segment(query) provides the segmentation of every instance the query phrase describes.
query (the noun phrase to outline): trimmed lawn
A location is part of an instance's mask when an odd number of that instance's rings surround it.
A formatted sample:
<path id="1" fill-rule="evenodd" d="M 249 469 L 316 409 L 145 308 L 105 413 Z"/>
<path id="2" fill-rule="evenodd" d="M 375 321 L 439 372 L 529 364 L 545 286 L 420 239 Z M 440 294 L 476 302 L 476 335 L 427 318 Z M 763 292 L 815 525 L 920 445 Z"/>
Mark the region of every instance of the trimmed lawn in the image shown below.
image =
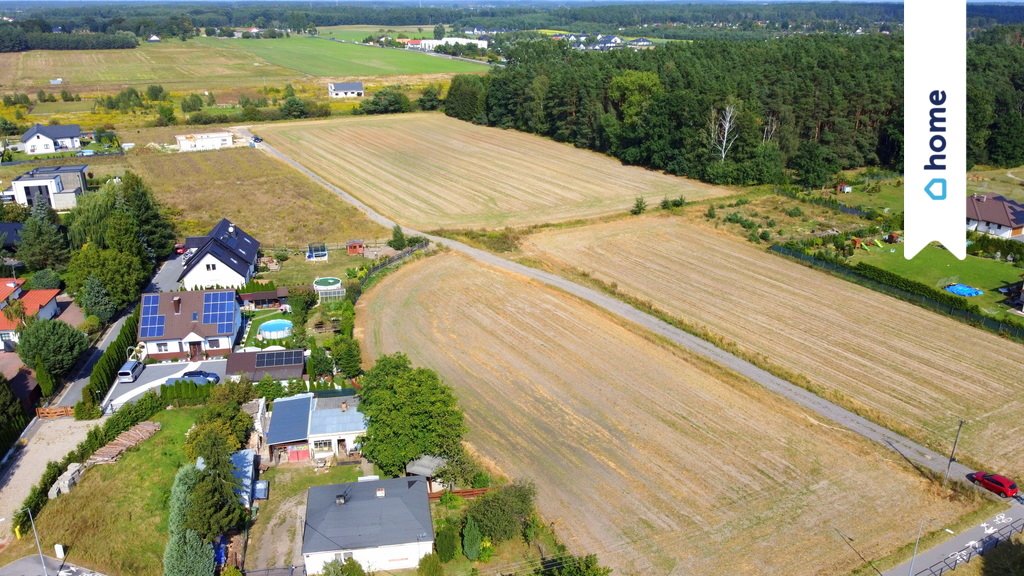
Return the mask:
<path id="1" fill-rule="evenodd" d="M 1024 166 L 1010 169 L 978 166 L 968 174 L 967 193 L 987 194 L 991 195 L 996 194 L 1002 195 L 1020 202 L 1024 202 Z"/>
<path id="2" fill-rule="evenodd" d="M 978 304 L 985 313 L 1001 320 L 1013 320 L 1024 325 L 1022 317 L 1008 312 L 1008 307 L 1001 303 L 1005 298 L 997 289 L 1019 281 L 1024 270 L 1003 262 L 968 255 L 964 261 L 959 260 L 946 250 L 936 245 L 929 245 L 911 260 L 905 260 L 903 252 L 903 244 L 893 247 L 887 246 L 883 249 L 872 247 L 870 252 L 858 251 L 853 262 L 864 262 L 940 289 L 951 283 L 963 283 L 984 291 L 984 295 L 968 298 L 970 302 Z"/>
<path id="3" fill-rule="evenodd" d="M 186 433 L 198 417 L 199 409 L 177 409 L 162 412 L 151 418 L 164 426 L 158 433 L 127 453 L 115 464 L 95 466 L 84 474 L 82 481 L 72 492 L 49 503 L 35 520 L 43 549 L 52 554 L 54 544 L 61 543 L 69 548 L 68 560 L 112 576 L 158 576 L 162 574 L 162 559 L 167 537 L 167 504 L 174 477 L 179 467 L 185 463 L 182 447 Z M 33 538 L 27 537 L 15 542 L 0 555 L 0 565 L 35 552 Z M 63 456 L 55 454 L 54 460 Z"/>
<path id="4" fill-rule="evenodd" d="M 93 110 L 94 100 L 84 99 L 79 101 L 63 102 L 65 101 L 38 103 L 34 104 L 31 109 L 31 114 L 42 115 L 46 115 L 62 113 L 88 112 Z"/>
<path id="5" fill-rule="evenodd" d="M 274 311 L 263 311 L 257 312 L 255 316 L 250 320 L 250 327 L 245 342 L 245 346 L 257 346 L 258 344 L 256 337 L 258 333 L 260 326 L 266 322 L 277 319 L 291 319 L 290 316 L 276 310 Z M 259 344 L 266 344 L 264 341 Z"/>
<path id="6" fill-rule="evenodd" d="M 431 56 L 419 52 L 396 49 L 385 49 L 347 43 L 334 42 L 325 38 L 303 37 L 294 36 L 290 38 L 255 40 L 231 40 L 200 38 L 190 41 L 215 46 L 225 46 L 225 42 L 240 53 L 247 53 L 280 67 L 294 70 L 312 76 L 328 77 L 349 76 L 382 76 L 439 73 L 485 73 L 488 69 L 487 65 Z"/>
<path id="7" fill-rule="evenodd" d="M 283 262 L 279 271 L 261 273 L 261 278 L 273 281 L 278 286 L 310 286 L 317 277 L 335 277 L 346 280 L 346 270 L 350 268 L 357 268 L 362 265 L 371 263 L 372 261 L 361 256 L 349 256 L 342 250 L 330 251 L 328 261 L 307 261 L 303 255 L 292 255 L 287 261 Z"/>
<path id="8" fill-rule="evenodd" d="M 311 465 L 287 465 L 270 468 L 261 478 L 269 481 L 269 500 L 260 501 L 258 515 L 249 533 L 250 541 L 247 550 L 246 565 L 247 569 L 254 569 L 302 563 L 301 544 L 306 493 L 310 487 L 355 481 L 360 474 L 358 466 L 336 466 L 323 471 L 315 471 Z"/>
<path id="9" fill-rule="evenodd" d="M 403 34 L 409 38 L 433 38 L 433 25 L 424 24 L 420 26 L 385 26 L 363 25 L 347 25 L 323 27 L 318 28 L 320 36 L 356 42 L 360 42 L 368 36 L 386 34 L 394 37 Z"/>

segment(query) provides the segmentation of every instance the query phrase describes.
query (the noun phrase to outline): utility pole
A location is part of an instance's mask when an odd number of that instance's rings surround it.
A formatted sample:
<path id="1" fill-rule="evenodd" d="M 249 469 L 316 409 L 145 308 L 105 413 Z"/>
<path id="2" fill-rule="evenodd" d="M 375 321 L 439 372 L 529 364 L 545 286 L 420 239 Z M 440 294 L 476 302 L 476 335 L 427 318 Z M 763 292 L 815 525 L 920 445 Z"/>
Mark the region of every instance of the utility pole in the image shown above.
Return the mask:
<path id="1" fill-rule="evenodd" d="M 873 563 L 867 559 L 854 547 L 852 543 L 854 539 L 841 532 L 837 527 L 833 526 L 833 528 L 840 536 L 843 540 L 857 555 L 862 561 L 870 565 L 874 570 L 878 576 L 884 576 Z"/>
<path id="2" fill-rule="evenodd" d="M 943 479 L 942 486 L 944 487 L 948 478 L 952 464 L 955 460 L 955 454 L 963 425 L 964 425 L 964 420 L 960 419 L 958 428 L 954 442 L 949 459 L 947 463 L 947 467 Z"/>

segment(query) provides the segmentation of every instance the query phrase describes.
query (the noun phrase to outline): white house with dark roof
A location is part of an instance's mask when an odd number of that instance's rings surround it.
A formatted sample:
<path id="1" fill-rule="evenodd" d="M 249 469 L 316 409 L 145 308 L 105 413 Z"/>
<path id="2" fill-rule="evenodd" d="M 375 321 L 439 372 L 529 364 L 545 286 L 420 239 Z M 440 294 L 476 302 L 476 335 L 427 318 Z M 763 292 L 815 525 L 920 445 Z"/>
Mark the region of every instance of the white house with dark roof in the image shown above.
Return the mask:
<path id="1" fill-rule="evenodd" d="M 367 419 L 358 409 L 358 398 L 354 396 L 331 396 L 304 393 L 274 400 L 267 436 L 267 443 L 272 463 L 309 461 L 314 459 L 343 458 L 358 447 L 358 438 L 366 433 Z"/>
<path id="2" fill-rule="evenodd" d="M 416 476 L 391 479 L 311 487 L 308 491 L 302 543 L 302 551 L 306 574 L 311 576 L 322 572 L 325 564 L 335 560 L 343 562 L 350 557 L 360 564 L 366 572 L 380 572 L 416 568 L 421 558 L 432 552 L 434 536 L 426 479 Z"/>
<path id="3" fill-rule="evenodd" d="M 206 236 L 186 238 L 185 247 L 191 254 L 179 276 L 178 280 L 187 291 L 206 288 L 240 288 L 250 280 L 256 271 L 260 243 L 241 229 L 226 219 L 222 219 Z"/>
<path id="4" fill-rule="evenodd" d="M 48 166 L 36 168 L 17 177 L 11 183 L 11 187 L 1 193 L 3 201 L 31 207 L 38 202 L 44 202 L 56 211 L 68 211 L 77 206 L 78 197 L 85 193 L 87 182 L 86 165 L 66 165 L 62 166 Z"/>
<path id="5" fill-rule="evenodd" d="M 992 196 L 973 194 L 966 198 L 966 221 L 967 230 L 983 233 L 1002 238 L 1014 238 L 1024 234 L 1024 205 L 999 195 Z"/>
<path id="6" fill-rule="evenodd" d="M 73 150 L 80 149 L 81 128 L 78 124 L 61 125 L 42 125 L 37 123 L 22 135 L 21 141 L 27 154 L 42 154 L 58 152 L 64 150 Z"/>
<path id="7" fill-rule="evenodd" d="M 214 291 L 166 292 L 143 294 L 137 340 L 145 345 L 147 356 L 158 360 L 185 359 L 192 361 L 211 356 L 223 356 L 230 353 L 237 338 L 242 324 L 241 312 L 235 291 Z"/>
<path id="8" fill-rule="evenodd" d="M 331 98 L 347 98 L 362 97 L 365 95 L 364 86 L 362 82 L 333 82 L 328 84 L 328 93 Z"/>

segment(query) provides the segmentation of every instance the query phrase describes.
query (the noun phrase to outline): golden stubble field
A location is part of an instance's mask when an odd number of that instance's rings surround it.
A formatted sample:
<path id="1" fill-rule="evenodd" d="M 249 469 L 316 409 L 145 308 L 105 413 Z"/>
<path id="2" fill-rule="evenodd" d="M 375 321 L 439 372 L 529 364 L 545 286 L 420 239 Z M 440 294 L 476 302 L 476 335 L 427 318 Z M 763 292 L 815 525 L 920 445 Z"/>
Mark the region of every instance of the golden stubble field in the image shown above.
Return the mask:
<path id="1" fill-rule="evenodd" d="M 950 448 L 960 416 L 968 420 L 959 448 L 964 452 L 1004 473 L 1024 474 L 1024 420 L 1020 417 L 1024 410 L 1024 347 L 915 306 L 780 258 L 714 229 L 679 218 L 649 217 L 562 230 L 546 231 L 529 237 L 522 248 L 528 256 L 585 271 L 629 294 L 650 301 L 661 310 L 726 338 L 748 353 L 764 356 L 772 363 L 807 377 L 814 386 L 842 394 L 851 402 L 867 408 L 944 453 Z"/>
<path id="2" fill-rule="evenodd" d="M 796 406 L 739 377 L 628 330 L 597 309 L 518 276 L 484 267 L 461 256 L 446 253 L 406 265 L 369 291 L 359 302 L 358 330 L 367 358 L 402 350 L 418 365 L 435 368 L 454 389 L 467 415 L 470 443 L 508 474 L 537 482 L 539 511 L 575 553 L 595 552 L 619 574 L 783 575 L 844 574 L 861 564 L 830 527 L 839 526 L 868 558 L 884 556 L 910 540 L 918 518 L 937 518 L 927 529 L 940 528 L 967 511 L 965 506 L 938 499 L 930 487 L 892 454 L 848 432 L 824 424 Z"/>
<path id="3" fill-rule="evenodd" d="M 443 228 L 491 228 L 546 223 L 627 211 L 639 195 L 651 202 L 681 195 L 691 200 L 731 194 L 729 190 L 622 164 L 612 158 L 526 133 L 478 126 L 436 113 L 419 113 L 282 124 L 259 128 L 259 134 L 275 147 L 398 222 L 424 230 Z"/>
<path id="4" fill-rule="evenodd" d="M 336 244 L 352 239 L 380 239 L 390 237 L 390 231 L 368 220 L 363 214 L 299 172 L 257 150 L 245 147 L 218 151 L 186 153 L 166 153 L 143 149 L 134 151 L 123 157 L 75 158 L 68 162 L 88 162 L 88 171 L 95 176 L 120 175 L 127 169 L 138 173 L 152 189 L 159 202 L 170 212 L 182 235 L 203 235 L 222 218 L 228 218 L 256 237 L 268 251 L 275 247 L 305 248 L 308 243 L 322 242 Z M 0 180 L 5 182 L 30 169 L 29 164 L 0 168 Z"/>

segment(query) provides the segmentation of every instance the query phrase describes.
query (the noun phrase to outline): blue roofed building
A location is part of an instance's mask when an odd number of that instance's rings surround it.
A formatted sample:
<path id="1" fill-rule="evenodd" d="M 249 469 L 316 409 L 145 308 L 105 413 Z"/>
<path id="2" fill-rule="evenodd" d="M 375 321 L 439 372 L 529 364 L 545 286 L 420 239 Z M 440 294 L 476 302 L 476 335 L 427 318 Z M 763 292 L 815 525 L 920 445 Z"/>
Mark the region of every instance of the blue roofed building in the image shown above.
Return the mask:
<path id="1" fill-rule="evenodd" d="M 316 395 L 311 392 L 275 400 L 271 411 L 267 440 L 271 463 L 298 462 L 329 458 L 346 459 L 358 449 L 358 438 L 366 432 L 367 420 L 358 409 L 358 397 L 345 395 Z"/>
<path id="2" fill-rule="evenodd" d="M 332 82 L 328 84 L 328 93 L 331 98 L 346 98 L 363 97 L 365 93 L 363 83 L 361 82 Z"/>
<path id="3" fill-rule="evenodd" d="M 313 575 L 323 571 L 324 564 L 336 560 L 343 562 L 349 557 L 359 563 L 366 572 L 381 573 L 392 570 L 416 568 L 421 558 L 432 552 L 434 536 L 426 479 L 414 476 L 401 478 L 311 487 L 308 491 L 302 543 L 302 551 L 306 574 Z"/>
<path id="4" fill-rule="evenodd" d="M 240 288 L 250 280 L 256 271 L 260 242 L 226 219 L 222 219 L 206 236 L 187 238 L 185 244 L 187 259 L 178 280 L 187 291 L 213 287 L 230 288 Z"/>
<path id="5" fill-rule="evenodd" d="M 80 126 L 76 124 L 60 125 L 44 125 L 36 123 L 21 136 L 21 142 L 27 154 L 42 154 L 73 150 L 81 148 L 80 141 L 82 134 Z"/>
<path id="6" fill-rule="evenodd" d="M 148 293 L 142 295 L 138 335 L 138 341 L 144 344 L 147 356 L 157 360 L 184 359 L 191 361 L 229 354 L 238 338 L 242 324 L 241 310 L 236 293 L 232 290 Z"/>

